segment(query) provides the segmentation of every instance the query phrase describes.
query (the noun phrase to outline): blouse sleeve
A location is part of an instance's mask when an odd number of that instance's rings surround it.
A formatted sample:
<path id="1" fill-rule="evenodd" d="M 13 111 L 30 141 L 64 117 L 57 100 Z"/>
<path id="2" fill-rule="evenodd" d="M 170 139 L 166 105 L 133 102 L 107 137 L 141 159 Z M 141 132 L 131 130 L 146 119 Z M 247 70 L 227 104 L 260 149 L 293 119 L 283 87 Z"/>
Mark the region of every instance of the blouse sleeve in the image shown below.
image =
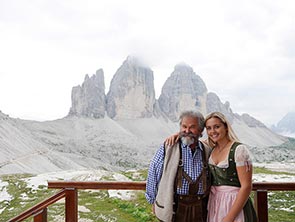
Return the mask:
<path id="1" fill-rule="evenodd" d="M 246 145 L 242 144 L 241 144 L 237 146 L 235 154 L 235 159 L 236 165 L 237 167 L 242 166 L 247 166 L 252 165 L 252 161 L 251 154 L 248 147 Z"/>

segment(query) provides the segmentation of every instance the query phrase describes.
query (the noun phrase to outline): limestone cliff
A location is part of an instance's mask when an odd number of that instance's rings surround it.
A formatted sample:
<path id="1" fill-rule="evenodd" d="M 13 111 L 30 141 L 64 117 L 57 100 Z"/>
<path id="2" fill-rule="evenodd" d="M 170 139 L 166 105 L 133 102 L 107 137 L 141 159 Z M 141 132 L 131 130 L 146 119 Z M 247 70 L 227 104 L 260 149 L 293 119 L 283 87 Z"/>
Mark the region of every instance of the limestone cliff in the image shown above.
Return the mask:
<path id="1" fill-rule="evenodd" d="M 159 105 L 163 113 L 168 116 L 169 120 L 175 121 L 178 119 L 179 115 L 183 110 L 194 109 L 201 111 L 202 113 L 206 113 L 206 99 L 207 89 L 205 84 L 203 80 L 195 73 L 191 67 L 185 64 L 179 64 L 175 66 L 174 70 L 171 75 L 166 81 L 162 89 L 161 94 L 159 98 Z"/>
<path id="2" fill-rule="evenodd" d="M 90 79 L 88 75 L 86 75 L 82 86 L 79 85 L 72 88 L 72 92 L 71 96 L 72 102 L 72 106 L 70 109 L 69 115 L 82 116 L 87 117 L 100 118 L 104 117 L 106 108 L 105 86 L 104 79 L 104 74 L 102 69 L 99 69 Z"/>
<path id="3" fill-rule="evenodd" d="M 149 68 L 140 63 L 136 58 L 129 56 L 123 63 L 119 69 L 118 69 L 113 78 L 110 85 L 110 89 L 107 95 L 107 112 L 109 117 L 115 119 L 132 119 L 148 117 L 152 117 L 155 103 L 155 97 L 154 82 L 153 71 Z"/>

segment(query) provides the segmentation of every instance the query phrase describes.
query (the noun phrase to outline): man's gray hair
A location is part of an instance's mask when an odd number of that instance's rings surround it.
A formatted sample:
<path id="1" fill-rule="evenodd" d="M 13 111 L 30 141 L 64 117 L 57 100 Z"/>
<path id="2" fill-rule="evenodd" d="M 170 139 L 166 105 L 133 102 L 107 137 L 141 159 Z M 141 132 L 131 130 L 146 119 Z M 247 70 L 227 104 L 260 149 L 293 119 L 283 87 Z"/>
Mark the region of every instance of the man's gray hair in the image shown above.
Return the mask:
<path id="1" fill-rule="evenodd" d="M 183 118 L 185 117 L 189 117 L 196 118 L 198 120 L 199 128 L 200 132 L 203 132 L 205 125 L 205 120 L 203 115 L 199 111 L 195 111 L 189 110 L 191 111 L 185 111 L 181 113 L 179 118 L 180 124 L 181 126 Z"/>

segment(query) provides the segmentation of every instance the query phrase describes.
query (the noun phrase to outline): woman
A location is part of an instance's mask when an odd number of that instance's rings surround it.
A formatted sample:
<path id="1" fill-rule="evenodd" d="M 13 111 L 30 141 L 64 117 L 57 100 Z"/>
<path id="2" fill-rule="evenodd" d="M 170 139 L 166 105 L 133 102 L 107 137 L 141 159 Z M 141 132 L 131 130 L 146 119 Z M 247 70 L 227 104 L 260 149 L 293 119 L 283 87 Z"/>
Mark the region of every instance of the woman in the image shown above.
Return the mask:
<path id="1" fill-rule="evenodd" d="M 248 148 L 243 144 L 239 143 L 237 138 L 230 125 L 223 114 L 219 112 L 213 112 L 206 117 L 205 122 L 205 126 L 208 137 L 208 143 L 213 149 L 209 161 L 209 165 L 212 176 L 212 184 L 208 204 L 208 211 L 207 222 L 256 222 L 257 220 L 256 214 L 249 196 L 252 189 L 252 164 Z M 167 143 L 174 141 L 176 136 L 175 135 L 167 139 Z"/>

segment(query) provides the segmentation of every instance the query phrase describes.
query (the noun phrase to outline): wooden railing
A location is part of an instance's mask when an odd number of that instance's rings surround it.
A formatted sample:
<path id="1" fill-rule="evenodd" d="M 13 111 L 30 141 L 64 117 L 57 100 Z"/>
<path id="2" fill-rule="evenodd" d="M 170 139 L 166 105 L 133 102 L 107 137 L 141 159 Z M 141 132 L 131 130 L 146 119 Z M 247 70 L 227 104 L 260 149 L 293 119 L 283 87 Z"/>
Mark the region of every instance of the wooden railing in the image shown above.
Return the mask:
<path id="1" fill-rule="evenodd" d="M 78 222 L 78 197 L 77 193 L 78 189 L 88 189 L 95 190 L 93 189 L 104 190 L 145 190 L 146 184 L 145 182 L 87 182 L 62 181 L 48 181 L 48 188 L 61 189 L 59 192 L 47 199 L 27 210 L 21 214 L 9 220 L 9 222 L 19 222 L 24 220 L 32 216 L 34 217 L 34 222 L 47 222 L 47 207 L 52 204 L 61 199 L 61 198 L 65 198 L 65 222 Z M 253 184 L 253 190 L 255 193 L 255 197 L 254 202 L 256 211 L 260 222 L 268 222 L 268 208 L 267 191 L 295 191 L 295 183 L 277 183 L 257 182 Z"/>
<path id="2" fill-rule="evenodd" d="M 255 182 L 257 183 L 253 183 L 253 187 L 252 190 L 255 191 L 254 204 L 259 221 L 260 222 L 268 222 L 268 203 L 267 192 L 270 191 L 295 191 L 295 183 L 286 182 L 284 183 L 264 182 Z"/>

